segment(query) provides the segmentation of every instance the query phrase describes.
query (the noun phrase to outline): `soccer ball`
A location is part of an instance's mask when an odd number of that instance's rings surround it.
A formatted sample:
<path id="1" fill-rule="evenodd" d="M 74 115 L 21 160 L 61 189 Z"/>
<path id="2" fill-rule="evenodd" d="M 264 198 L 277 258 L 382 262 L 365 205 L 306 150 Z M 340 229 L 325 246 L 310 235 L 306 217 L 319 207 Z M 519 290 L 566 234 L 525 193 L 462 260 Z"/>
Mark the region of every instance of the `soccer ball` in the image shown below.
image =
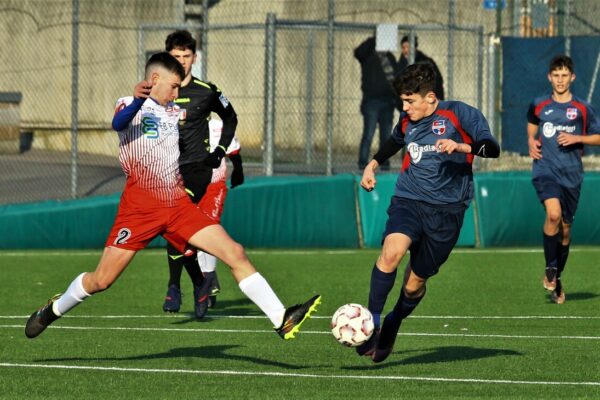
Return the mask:
<path id="1" fill-rule="evenodd" d="M 374 330 L 374 324 L 373 317 L 370 311 L 362 305 L 353 303 L 349 303 L 342 306 L 335 312 L 332 318 L 331 325 L 332 333 L 336 340 L 343 345 L 350 347 L 355 347 L 367 342 L 372 335 Z"/>

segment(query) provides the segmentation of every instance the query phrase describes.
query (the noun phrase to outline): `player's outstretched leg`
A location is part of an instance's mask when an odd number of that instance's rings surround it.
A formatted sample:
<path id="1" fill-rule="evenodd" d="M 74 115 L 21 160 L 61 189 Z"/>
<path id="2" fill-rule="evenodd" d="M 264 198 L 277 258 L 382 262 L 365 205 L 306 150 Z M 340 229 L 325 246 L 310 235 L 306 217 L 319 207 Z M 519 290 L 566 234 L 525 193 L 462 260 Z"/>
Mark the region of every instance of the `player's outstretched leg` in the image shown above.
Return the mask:
<path id="1" fill-rule="evenodd" d="M 299 330 L 303 322 L 314 312 L 316 312 L 316 308 L 321 302 L 321 295 L 315 295 L 305 303 L 292 306 L 286 309 L 281 326 L 274 329 L 283 339 L 287 340 L 295 338 L 295 335 Z"/>
<path id="2" fill-rule="evenodd" d="M 408 298 L 403 287 L 400 297 L 394 307 L 393 311 L 386 316 L 382 325 L 380 334 L 374 351 L 372 357 L 373 362 L 377 363 L 385 360 L 392 352 L 401 323 L 406 318 L 411 314 L 426 294 L 426 288 L 424 285 L 420 296 L 416 298 Z"/>
<path id="3" fill-rule="evenodd" d="M 26 324 L 25 329 L 25 333 L 28 338 L 34 338 L 41 334 L 49 325 L 60 317 L 56 315 L 53 311 L 53 306 L 54 302 L 60 298 L 61 294 L 57 294 L 50 299 L 47 303 L 31 315 Z"/>

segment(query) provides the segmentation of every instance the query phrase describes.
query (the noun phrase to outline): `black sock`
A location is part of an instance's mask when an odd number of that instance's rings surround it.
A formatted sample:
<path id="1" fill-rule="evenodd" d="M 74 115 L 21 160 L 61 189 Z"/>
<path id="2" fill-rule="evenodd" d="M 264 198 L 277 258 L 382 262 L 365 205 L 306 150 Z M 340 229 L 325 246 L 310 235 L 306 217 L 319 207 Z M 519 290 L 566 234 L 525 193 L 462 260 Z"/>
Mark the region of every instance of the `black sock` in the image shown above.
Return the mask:
<path id="1" fill-rule="evenodd" d="M 199 267 L 196 255 L 187 257 L 183 257 L 183 264 L 194 286 L 198 286 L 202 283 L 203 277 Z"/>
<path id="2" fill-rule="evenodd" d="M 180 287 L 180 283 L 185 257 L 179 252 L 167 241 L 167 250 L 169 270 L 169 279 L 168 286 L 175 285 Z"/>
<path id="3" fill-rule="evenodd" d="M 394 285 L 397 272 L 397 269 L 390 273 L 386 273 L 380 270 L 375 264 L 373 267 L 371 276 L 368 308 L 373 315 L 375 327 L 379 327 L 380 325 L 381 314 L 383 310 L 387 297 Z"/>
<path id="4" fill-rule="evenodd" d="M 566 245 L 562 245 L 562 242 L 559 247 L 559 257 L 557 269 L 558 269 L 558 274 L 559 278 L 564 269 L 569 255 L 570 245 L 570 243 Z"/>
<path id="5" fill-rule="evenodd" d="M 543 242 L 544 248 L 544 252 L 546 263 L 546 268 L 551 268 L 556 269 L 558 266 L 558 259 L 559 255 L 558 252 L 558 248 L 560 237 L 560 232 L 552 236 L 546 235 L 544 232 Z"/>
<path id="6" fill-rule="evenodd" d="M 402 320 L 409 316 L 414 310 L 423 298 L 426 292 L 425 287 L 420 297 L 414 298 L 408 298 L 405 293 L 403 287 L 400 297 L 397 302 L 394 308 L 393 312 L 395 317 Z"/>

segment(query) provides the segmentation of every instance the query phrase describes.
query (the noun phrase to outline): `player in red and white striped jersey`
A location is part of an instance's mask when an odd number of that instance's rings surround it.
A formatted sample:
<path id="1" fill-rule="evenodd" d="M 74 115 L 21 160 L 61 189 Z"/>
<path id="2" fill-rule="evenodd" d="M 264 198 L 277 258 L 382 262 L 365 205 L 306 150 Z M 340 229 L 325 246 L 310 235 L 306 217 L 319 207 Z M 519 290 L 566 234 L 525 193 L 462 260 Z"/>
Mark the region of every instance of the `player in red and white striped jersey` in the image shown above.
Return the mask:
<path id="1" fill-rule="evenodd" d="M 93 294 L 108 289 L 117 279 L 133 259 L 136 253 L 157 236 L 162 235 L 180 251 L 184 251 L 187 243 L 211 253 L 222 260 L 228 265 L 241 290 L 262 310 L 275 326 L 276 331 L 283 339 L 291 339 L 320 301 L 320 296 L 316 295 L 303 304 L 285 308 L 270 286 L 249 261 L 242 246 L 234 241 L 216 220 L 210 218 L 190 200 L 183 188 L 177 166 L 179 155 L 178 146 L 177 111 L 172 102 L 177 96 L 180 85 L 185 73 L 180 63 L 167 52 L 153 55 L 146 65 L 146 80 L 139 83 L 135 89 L 135 98 L 119 103 L 113 122 L 113 128 L 119 132 L 120 144 L 120 159 L 127 177 L 126 187 L 122 195 L 114 225 L 108 237 L 104 251 L 95 271 L 80 274 L 70 285 L 64 294 L 55 297 L 29 317 L 25 329 L 26 337 L 34 338 L 43 332 L 49 325 Z"/>

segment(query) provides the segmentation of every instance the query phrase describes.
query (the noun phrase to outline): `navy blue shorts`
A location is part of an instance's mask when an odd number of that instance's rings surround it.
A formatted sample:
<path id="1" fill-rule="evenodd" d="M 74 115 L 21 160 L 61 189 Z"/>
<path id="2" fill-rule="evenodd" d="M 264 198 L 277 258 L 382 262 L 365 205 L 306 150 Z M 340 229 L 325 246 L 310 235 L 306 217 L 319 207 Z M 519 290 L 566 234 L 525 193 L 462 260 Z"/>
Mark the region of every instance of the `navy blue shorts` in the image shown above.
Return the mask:
<path id="1" fill-rule="evenodd" d="M 562 217 L 565 223 L 572 225 L 577 208 L 580 195 L 581 185 L 573 188 L 570 188 L 560 185 L 557 180 L 550 176 L 540 176 L 532 179 L 532 182 L 537 194 L 538 198 L 542 204 L 546 200 L 552 198 L 557 198 L 560 202 L 562 213 Z"/>
<path id="2" fill-rule="evenodd" d="M 388 211 L 388 218 L 383 236 L 382 243 L 387 235 L 394 233 L 401 233 L 410 237 L 412 241 L 410 248 L 410 264 L 414 273 L 421 278 L 426 279 L 438 273 L 440 267 L 447 259 L 459 238 L 466 208 L 465 204 L 439 205 L 434 205 L 418 201 L 393 196 Z"/>

